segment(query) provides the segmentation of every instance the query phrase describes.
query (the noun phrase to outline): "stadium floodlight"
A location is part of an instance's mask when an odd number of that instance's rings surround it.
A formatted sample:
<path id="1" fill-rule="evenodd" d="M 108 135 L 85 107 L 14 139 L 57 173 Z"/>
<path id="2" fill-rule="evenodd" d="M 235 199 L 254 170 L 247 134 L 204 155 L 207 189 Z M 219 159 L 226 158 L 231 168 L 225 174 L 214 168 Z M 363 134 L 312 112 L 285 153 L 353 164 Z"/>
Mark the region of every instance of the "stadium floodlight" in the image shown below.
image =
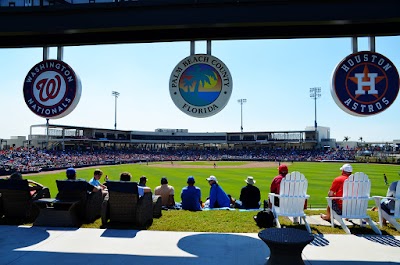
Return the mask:
<path id="1" fill-rule="evenodd" d="M 241 107 L 241 132 L 243 132 L 243 104 L 247 102 L 247 99 L 238 99 L 238 103 L 240 103 Z"/>
<path id="2" fill-rule="evenodd" d="M 115 120 L 114 127 L 116 131 L 117 125 L 117 98 L 119 97 L 120 93 L 116 91 L 112 91 L 112 96 L 116 97 L 115 98 Z"/>
<path id="3" fill-rule="evenodd" d="M 321 97 L 321 88 L 319 87 L 312 87 L 314 88 L 310 88 L 310 97 L 314 99 L 315 105 L 315 118 L 314 125 L 316 131 L 317 129 L 317 107 L 316 103 L 317 99 Z"/>
<path id="4" fill-rule="evenodd" d="M 46 121 L 46 147 L 48 150 L 49 144 L 49 118 L 47 118 Z"/>

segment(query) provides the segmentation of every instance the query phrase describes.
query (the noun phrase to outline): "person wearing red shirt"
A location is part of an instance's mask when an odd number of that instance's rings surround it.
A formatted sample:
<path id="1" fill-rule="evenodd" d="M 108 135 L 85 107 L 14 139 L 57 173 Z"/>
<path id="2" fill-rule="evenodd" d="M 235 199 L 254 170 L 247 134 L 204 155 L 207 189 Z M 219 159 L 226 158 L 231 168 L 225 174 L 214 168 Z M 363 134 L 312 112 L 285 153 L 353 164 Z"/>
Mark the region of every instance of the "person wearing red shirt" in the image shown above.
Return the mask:
<path id="1" fill-rule="evenodd" d="M 330 197 L 342 197 L 343 195 L 343 185 L 344 183 L 352 173 L 353 169 L 351 165 L 349 164 L 344 164 L 340 169 L 342 172 L 341 176 L 339 176 L 333 180 L 331 187 L 328 193 L 329 198 Z M 337 214 L 341 215 L 342 213 L 342 200 L 338 199 L 334 199 L 333 201 L 332 199 L 332 208 Z M 323 220 L 330 221 L 331 218 L 330 213 L 330 208 L 331 207 L 327 206 L 327 212 L 326 214 L 322 214 L 320 215 Z"/>
<path id="2" fill-rule="evenodd" d="M 282 180 L 288 173 L 288 167 L 284 164 L 283 164 L 278 167 L 279 176 L 278 174 L 273 180 L 270 187 L 270 192 L 272 193 L 279 194 L 280 192 L 280 184 Z M 279 198 L 275 198 L 274 203 L 275 201 L 275 206 L 279 206 Z M 271 202 L 269 200 L 269 208 L 272 208 Z"/>

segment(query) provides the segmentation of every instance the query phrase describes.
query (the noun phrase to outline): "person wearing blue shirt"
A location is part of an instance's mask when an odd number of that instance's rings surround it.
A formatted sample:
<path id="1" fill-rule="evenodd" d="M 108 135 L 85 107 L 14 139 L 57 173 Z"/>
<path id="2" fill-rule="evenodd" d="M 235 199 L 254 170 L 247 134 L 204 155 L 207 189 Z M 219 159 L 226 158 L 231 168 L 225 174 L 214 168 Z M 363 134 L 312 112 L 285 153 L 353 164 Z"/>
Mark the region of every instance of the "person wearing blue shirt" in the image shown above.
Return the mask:
<path id="1" fill-rule="evenodd" d="M 102 170 L 98 169 L 95 169 L 93 178 L 91 179 L 90 179 L 89 183 L 94 186 L 98 188 L 103 190 L 107 188 L 106 186 L 100 183 L 100 181 L 99 181 L 103 174 Z M 107 175 L 105 180 L 109 180 L 108 179 Z"/>
<path id="2" fill-rule="evenodd" d="M 206 179 L 209 183 L 211 187 L 210 189 L 209 202 L 209 208 L 215 208 L 230 207 L 230 202 L 231 200 L 218 183 L 217 179 L 215 176 L 211 175 L 210 177 Z"/>
<path id="3" fill-rule="evenodd" d="M 193 176 L 189 176 L 187 180 L 187 182 L 188 186 L 183 188 L 181 192 L 181 198 L 182 202 L 181 205 L 182 209 L 187 210 L 196 211 L 200 211 L 202 210 L 201 205 L 201 191 L 199 187 L 194 186 L 195 182 L 195 180 Z"/>
<path id="4" fill-rule="evenodd" d="M 99 191 L 100 189 L 104 198 L 108 193 L 107 187 L 104 185 L 99 182 L 101 181 L 99 181 L 103 174 L 102 170 L 98 169 L 95 169 L 93 178 L 91 179 L 90 179 L 89 183 L 95 187 L 96 187 Z M 106 176 L 105 178 L 106 182 L 108 180 L 108 176 Z"/>

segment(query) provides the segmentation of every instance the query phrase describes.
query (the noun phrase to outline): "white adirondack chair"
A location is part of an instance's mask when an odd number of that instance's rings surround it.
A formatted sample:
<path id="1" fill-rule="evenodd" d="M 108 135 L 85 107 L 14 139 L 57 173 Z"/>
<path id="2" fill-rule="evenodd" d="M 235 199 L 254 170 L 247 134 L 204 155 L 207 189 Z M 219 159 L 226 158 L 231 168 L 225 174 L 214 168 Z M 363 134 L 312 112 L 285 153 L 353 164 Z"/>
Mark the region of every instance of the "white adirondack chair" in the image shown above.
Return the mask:
<path id="1" fill-rule="evenodd" d="M 303 220 L 305 225 L 308 232 L 311 233 L 310 226 L 306 220 L 306 216 L 304 212 L 304 208 L 305 200 L 311 197 L 305 193 L 307 193 L 308 184 L 307 180 L 303 174 L 299 172 L 294 171 L 294 172 L 287 174 L 285 178 L 283 178 L 280 187 L 280 194 L 269 193 L 269 198 L 272 205 L 272 211 L 274 215 L 277 227 L 280 228 L 281 226 L 278 217 L 281 216 L 291 217 L 295 218 Z M 274 204 L 276 198 L 279 198 L 279 207 Z"/>
<path id="2" fill-rule="evenodd" d="M 383 225 L 383 219 L 387 220 L 390 224 L 392 224 L 399 232 L 400 230 L 400 223 L 396 221 L 396 219 L 400 219 L 400 181 L 397 181 L 396 194 L 395 192 L 394 197 L 373 196 L 375 200 L 376 205 L 378 209 L 379 217 L 379 223 L 381 228 Z M 381 199 L 383 199 L 384 198 L 390 199 L 394 200 L 395 204 L 393 215 L 390 215 L 383 210 L 382 211 L 381 204 Z"/>
<path id="3" fill-rule="evenodd" d="M 374 232 L 381 235 L 381 231 L 377 227 L 372 220 L 368 214 L 367 216 L 368 200 L 372 199 L 370 196 L 370 189 L 371 185 L 368 177 L 365 173 L 361 172 L 357 172 L 357 173 L 350 175 L 347 180 L 345 180 L 343 188 L 343 197 L 326 197 L 328 204 L 330 208 L 331 218 L 331 224 L 334 228 L 334 220 L 340 223 L 340 224 L 343 229 L 347 234 L 351 234 L 350 230 L 345 223 L 343 219 L 360 219 L 361 226 L 363 226 L 362 220 L 365 220 L 370 225 Z M 337 214 L 332 208 L 332 199 L 341 199 L 343 203 L 342 204 L 342 215 Z"/>

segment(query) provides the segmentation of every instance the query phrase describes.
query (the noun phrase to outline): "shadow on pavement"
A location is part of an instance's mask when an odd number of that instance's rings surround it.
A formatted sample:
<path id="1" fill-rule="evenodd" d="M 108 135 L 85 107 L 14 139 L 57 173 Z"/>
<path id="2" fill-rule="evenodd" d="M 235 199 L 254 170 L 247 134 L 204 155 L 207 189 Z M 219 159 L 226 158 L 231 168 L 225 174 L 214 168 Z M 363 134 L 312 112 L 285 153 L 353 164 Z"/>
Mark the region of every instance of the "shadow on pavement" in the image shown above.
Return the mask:
<path id="1" fill-rule="evenodd" d="M 365 261 L 347 260 L 308 260 L 306 264 L 317 265 L 391 265 L 400 264 L 396 262 L 389 262 L 369 261 Z"/>
<path id="2" fill-rule="evenodd" d="M 5 226 L 0 226 L 0 264 L 7 264 L 10 262 L 17 260 L 20 255 L 21 254 L 14 250 L 34 245 L 39 243 L 45 240 L 49 237 L 49 233 L 43 229 L 31 227 Z"/>
<path id="3" fill-rule="evenodd" d="M 356 235 L 362 238 L 364 238 L 370 241 L 381 244 L 386 246 L 399 247 L 400 247 L 400 240 L 399 240 L 392 236 L 383 236 L 365 235 Z"/>
<path id="4" fill-rule="evenodd" d="M 264 264 L 267 258 L 270 254 L 269 248 L 261 240 L 246 236 L 229 234 L 200 234 L 183 237 L 178 243 L 179 248 L 198 257 L 200 264 Z"/>
<path id="5" fill-rule="evenodd" d="M 33 227 L 0 226 L 0 265 L 28 265 L 37 264 L 44 265 L 83 264 L 110 265 L 114 264 L 167 265 L 189 264 L 194 265 L 219 265 L 230 264 L 245 265 L 265 264 L 270 254 L 269 248 L 259 239 L 251 236 L 231 234 L 213 233 L 192 234 L 181 238 L 176 244 L 180 251 L 170 253 L 163 251 L 162 247 L 153 253 L 140 255 L 120 254 L 109 251 L 119 246 L 100 244 L 96 252 L 85 253 L 85 244 L 96 244 L 95 240 L 76 241 L 77 248 L 73 248 L 73 252 L 66 247 L 65 251 L 60 252 L 50 251 L 37 251 L 47 245 L 40 246 L 42 242 L 51 246 L 55 243 L 61 244 L 57 236 L 49 238 L 49 233 L 45 228 Z M 342 260 L 320 260 L 305 260 L 306 264 L 317 265 L 390 265 L 399 264 L 395 262 L 389 262 Z M 136 238 L 138 230 L 110 230 L 103 231 L 101 237 L 110 238 L 110 243 L 123 240 Z M 400 240 L 390 236 L 373 236 L 365 235 L 359 237 L 381 244 L 400 248 Z M 330 245 L 329 241 L 322 235 L 316 235 L 312 245 L 322 247 Z M 30 250 L 22 249 L 30 246 Z M 65 237 L 69 234 L 59 234 Z M 149 240 L 146 244 L 153 241 Z"/>
<path id="6" fill-rule="evenodd" d="M 177 256 L 172 253 L 161 254 L 157 253 L 153 255 L 102 254 L 103 249 L 111 248 L 114 246 L 100 245 L 98 253 L 56 252 L 28 250 L 21 249 L 25 247 L 31 247 L 44 241 L 50 236 L 46 228 L 30 227 L 0 226 L 0 234 L 7 235 L 0 237 L 0 265 L 6 264 L 8 265 L 55 264 L 59 265 L 66 264 L 94 264 L 98 265 L 103 264 L 133 264 L 150 265 L 160 264 L 165 265 L 188 264 L 196 264 L 200 265 L 207 264 L 211 265 L 232 264 L 264 264 L 269 256 L 269 249 L 261 240 L 247 236 L 228 234 L 197 234 L 184 237 L 178 241 L 177 246 L 183 251 L 187 253 L 187 256 Z M 135 238 L 138 230 L 110 230 L 104 231 L 101 237 L 118 238 Z M 86 247 L 82 244 L 82 251 Z M 77 246 L 82 243 L 76 242 Z M 46 244 L 52 244 L 47 241 Z"/>
<path id="7" fill-rule="evenodd" d="M 135 238 L 137 234 L 140 231 L 136 230 L 121 230 L 111 229 L 107 229 L 102 233 L 101 237 L 118 238 Z"/>
<path id="8" fill-rule="evenodd" d="M 325 238 L 323 234 L 314 234 L 314 239 L 310 244 L 314 246 L 322 247 L 327 246 L 329 245 L 329 241 Z"/>

